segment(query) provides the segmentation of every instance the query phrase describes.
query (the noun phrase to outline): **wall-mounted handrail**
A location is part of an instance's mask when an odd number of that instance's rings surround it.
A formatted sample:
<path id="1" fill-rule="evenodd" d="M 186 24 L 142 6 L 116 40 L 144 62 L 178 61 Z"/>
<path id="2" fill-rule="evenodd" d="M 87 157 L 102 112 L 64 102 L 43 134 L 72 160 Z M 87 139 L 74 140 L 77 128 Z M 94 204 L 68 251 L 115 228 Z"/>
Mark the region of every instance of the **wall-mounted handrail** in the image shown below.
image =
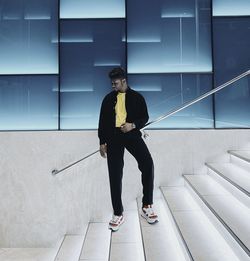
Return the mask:
<path id="1" fill-rule="evenodd" d="M 52 175 L 56 175 L 61 172 L 71 167 L 84 160 L 90 157 L 100 151 L 98 150 L 90 154 L 79 160 L 74 162 L 59 170 L 56 169 L 52 170 Z"/>
<path id="2" fill-rule="evenodd" d="M 141 130 L 143 130 L 149 126 L 155 123 L 163 120 L 184 109 L 200 101 L 226 87 L 250 74 L 250 70 L 249 70 L 245 72 L 232 79 L 225 83 L 217 87 L 193 100 L 182 105 L 178 108 L 172 110 L 166 114 L 161 116 L 154 120 L 147 123 Z M 55 169 L 52 172 L 53 175 L 56 175 L 61 172 L 69 168 L 86 159 L 92 156 L 98 152 L 100 151 L 98 150 L 94 152 L 75 162 L 71 164 L 70 164 L 63 168 L 59 170 Z M 146 135 L 148 134 L 144 134 L 144 137 L 148 136 Z"/>

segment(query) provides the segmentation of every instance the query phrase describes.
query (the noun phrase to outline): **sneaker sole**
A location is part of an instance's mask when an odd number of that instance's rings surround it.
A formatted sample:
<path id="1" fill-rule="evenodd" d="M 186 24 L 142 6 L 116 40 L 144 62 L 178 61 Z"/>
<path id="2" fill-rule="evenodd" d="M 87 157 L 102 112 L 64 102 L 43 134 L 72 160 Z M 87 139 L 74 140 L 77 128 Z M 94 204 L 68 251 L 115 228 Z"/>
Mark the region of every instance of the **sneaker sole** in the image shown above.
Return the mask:
<path id="1" fill-rule="evenodd" d="M 124 217 L 123 219 L 119 225 L 115 227 L 114 227 L 110 225 L 109 226 L 108 228 L 114 232 L 118 231 L 120 227 L 124 222 Z"/>
<path id="2" fill-rule="evenodd" d="M 153 219 L 153 220 L 149 218 L 148 217 L 147 215 L 142 212 L 141 215 L 142 217 L 146 219 L 146 221 L 150 224 L 154 224 L 158 222 L 160 221 L 157 219 Z"/>

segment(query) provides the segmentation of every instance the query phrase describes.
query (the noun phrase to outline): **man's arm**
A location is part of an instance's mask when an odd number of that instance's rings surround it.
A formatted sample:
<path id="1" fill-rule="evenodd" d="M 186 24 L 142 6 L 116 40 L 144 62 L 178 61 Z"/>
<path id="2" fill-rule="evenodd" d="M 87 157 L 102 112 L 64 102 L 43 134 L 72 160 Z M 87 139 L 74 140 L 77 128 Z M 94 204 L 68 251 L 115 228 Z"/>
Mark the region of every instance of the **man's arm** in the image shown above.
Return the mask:
<path id="1" fill-rule="evenodd" d="M 130 131 L 135 128 L 135 124 L 133 123 L 129 123 L 127 122 L 121 125 L 121 131 L 125 133 Z"/>
<path id="2" fill-rule="evenodd" d="M 136 128 L 139 129 L 143 128 L 144 126 L 148 121 L 149 117 L 146 103 L 144 97 L 141 95 L 139 95 L 138 104 L 139 111 L 137 117 L 138 117 L 134 122 Z"/>
<path id="3" fill-rule="evenodd" d="M 100 155 L 104 158 L 108 157 L 106 156 L 107 152 L 107 144 L 105 143 L 106 144 L 101 144 L 100 147 Z"/>
<path id="4" fill-rule="evenodd" d="M 107 148 L 106 140 L 105 127 L 105 97 L 104 99 L 101 106 L 99 120 L 98 130 L 98 134 L 100 146 L 100 155 L 105 158 L 106 158 Z"/>
<path id="5" fill-rule="evenodd" d="M 134 128 L 141 129 L 147 122 L 149 118 L 147 107 L 145 100 L 143 96 L 139 94 L 138 97 L 137 105 L 138 107 L 137 119 L 133 122 L 131 123 L 127 122 L 121 126 L 121 131 L 125 133 L 130 131 L 134 129 Z"/>

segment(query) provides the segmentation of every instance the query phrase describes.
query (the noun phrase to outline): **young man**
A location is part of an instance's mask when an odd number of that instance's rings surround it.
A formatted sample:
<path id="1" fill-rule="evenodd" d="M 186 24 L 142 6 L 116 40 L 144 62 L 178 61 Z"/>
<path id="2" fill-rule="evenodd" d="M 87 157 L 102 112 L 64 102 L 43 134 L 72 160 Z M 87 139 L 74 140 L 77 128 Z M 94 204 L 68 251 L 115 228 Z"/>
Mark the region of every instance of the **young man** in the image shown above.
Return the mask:
<path id="1" fill-rule="evenodd" d="M 100 153 L 102 157 L 107 158 L 112 205 L 114 211 L 113 216 L 109 224 L 109 228 L 113 231 L 117 231 L 124 221 L 122 199 L 121 201 L 123 168 L 124 164 L 124 150 L 125 148 L 134 156 L 138 163 L 138 166 L 142 174 L 143 195 L 142 202 L 142 215 L 150 224 L 158 222 L 158 217 L 154 212 L 152 207 L 153 201 L 153 193 L 154 171 L 153 161 L 149 151 L 141 136 L 140 129 L 145 125 L 149 118 L 146 104 L 142 95 L 130 88 L 127 84 L 125 71 L 120 66 L 112 70 L 109 74 L 112 84 L 113 91 L 106 95 L 102 102 L 99 121 L 98 135 L 100 140 Z"/>

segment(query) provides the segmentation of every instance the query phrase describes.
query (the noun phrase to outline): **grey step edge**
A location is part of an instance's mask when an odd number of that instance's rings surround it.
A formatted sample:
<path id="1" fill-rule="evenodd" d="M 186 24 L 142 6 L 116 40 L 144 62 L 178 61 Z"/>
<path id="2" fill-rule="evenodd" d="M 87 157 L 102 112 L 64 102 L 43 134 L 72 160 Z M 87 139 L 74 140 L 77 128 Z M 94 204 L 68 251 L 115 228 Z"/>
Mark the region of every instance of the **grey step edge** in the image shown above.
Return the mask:
<path id="1" fill-rule="evenodd" d="M 142 243 L 143 249 L 144 260 L 146 260 L 146 253 L 145 249 L 144 238 L 142 230 L 142 227 L 140 219 L 140 203 L 138 202 L 141 202 L 139 196 L 136 200 L 137 206 L 137 212 L 139 221 L 140 231 Z"/>
<path id="2" fill-rule="evenodd" d="M 205 163 L 206 166 L 217 174 L 232 185 L 242 192 L 249 197 L 250 197 L 250 192 L 241 187 L 240 185 L 233 181 L 229 178 L 225 176 L 225 175 L 215 168 L 208 163 Z"/>
<path id="3" fill-rule="evenodd" d="M 250 163 L 250 158 L 247 158 L 241 155 L 237 154 L 237 151 L 235 150 L 228 150 L 227 152 L 232 155 L 241 159 L 247 162 L 248 163 Z"/>
<path id="4" fill-rule="evenodd" d="M 85 256 L 82 260 L 81 256 L 83 252 L 86 242 L 88 239 L 88 235 L 90 230 L 90 226 L 93 224 L 98 223 L 106 223 L 104 222 L 95 222 L 89 221 L 87 227 L 84 237 L 84 238 L 81 250 L 80 252 L 79 261 L 84 260 L 88 261 L 89 260 L 91 259 L 86 259 Z M 112 235 L 112 232 L 110 231 L 109 247 L 108 248 L 108 256 L 107 261 L 111 260 L 110 259 L 111 251 Z M 90 258 L 92 259 L 90 260 L 96 260 L 94 259 Z M 108 231 L 108 226 L 107 229 Z"/>
<path id="5" fill-rule="evenodd" d="M 172 220 L 174 223 L 178 233 L 179 237 L 181 241 L 181 245 L 183 250 L 185 251 L 186 257 L 188 257 L 190 261 L 195 261 L 191 253 L 185 240 L 183 235 L 177 222 L 169 205 L 166 199 L 162 190 L 162 187 L 164 187 L 164 186 L 160 186 L 160 190 L 162 195 L 163 201 L 166 206 L 168 209 L 171 215 Z"/>
<path id="6" fill-rule="evenodd" d="M 78 236 L 78 234 L 65 234 L 61 243 L 59 247 L 56 255 L 54 261 L 59 260 L 65 260 L 65 258 L 62 259 L 60 256 L 61 252 L 64 247 L 64 243 L 65 243 L 67 237 L 70 236 Z M 79 250 L 78 256 L 77 260 L 79 260 L 83 246 L 86 236 L 89 225 L 88 225 L 85 230 L 84 237 L 81 247 Z"/>

